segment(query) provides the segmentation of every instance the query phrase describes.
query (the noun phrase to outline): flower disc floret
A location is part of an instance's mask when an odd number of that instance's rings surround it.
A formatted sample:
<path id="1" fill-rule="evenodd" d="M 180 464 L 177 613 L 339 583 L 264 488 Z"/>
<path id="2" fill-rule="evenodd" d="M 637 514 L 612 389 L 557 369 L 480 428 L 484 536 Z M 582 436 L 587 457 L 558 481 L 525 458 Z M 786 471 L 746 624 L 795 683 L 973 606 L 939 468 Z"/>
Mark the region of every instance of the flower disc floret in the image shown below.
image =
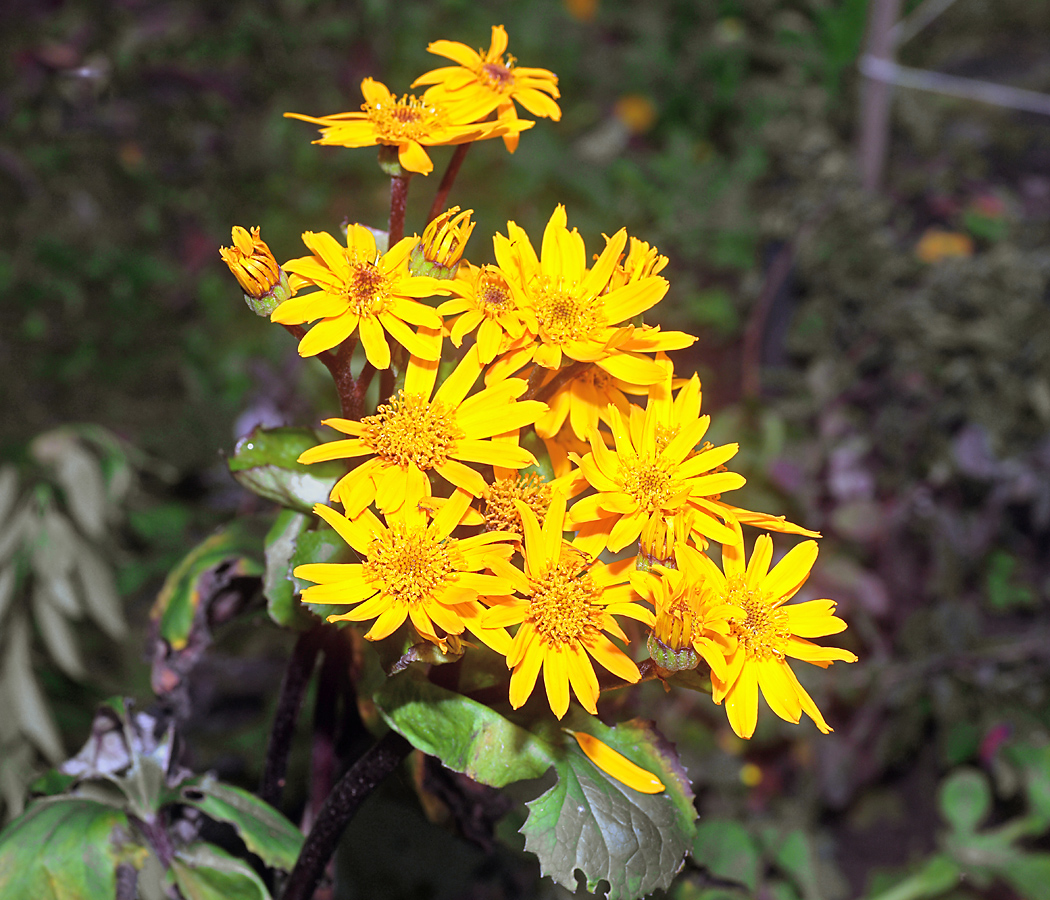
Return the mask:
<path id="1" fill-rule="evenodd" d="M 368 548 L 368 555 L 362 569 L 364 576 L 402 604 L 415 605 L 434 595 L 451 580 L 455 578 L 454 556 L 456 539 L 437 540 L 429 532 L 410 529 L 405 522 L 395 522 L 390 528 L 376 536 Z"/>
<path id="2" fill-rule="evenodd" d="M 539 578 L 531 579 L 528 615 L 526 619 L 548 642 L 557 646 L 581 641 L 591 633 L 600 631 L 603 623 L 603 608 L 598 604 L 603 591 L 588 573 L 581 571 L 578 561 L 562 559 Z"/>
<path id="3" fill-rule="evenodd" d="M 490 486 L 485 498 L 485 507 L 484 516 L 486 529 L 492 531 L 513 531 L 520 534 L 522 529 L 521 518 L 514 501 L 524 502 L 538 519 L 542 519 L 546 514 L 551 500 L 551 486 L 535 472 L 524 475 L 496 478 Z"/>
<path id="4" fill-rule="evenodd" d="M 365 439 L 369 441 L 377 456 L 402 466 L 412 463 L 422 470 L 434 469 L 445 464 L 456 440 L 463 437 L 464 433 L 457 425 L 454 411 L 447 409 L 438 401 L 431 402 L 419 393 L 406 394 L 402 389 L 390 404 L 381 405 L 375 415 L 361 419 Z"/>
<path id="5" fill-rule="evenodd" d="M 732 621 L 730 630 L 749 657 L 755 659 L 783 659 L 790 635 L 787 613 L 781 608 L 774 606 L 770 598 L 761 592 L 748 587 L 742 574 L 728 579 L 724 602 L 739 607 L 743 614 Z"/>

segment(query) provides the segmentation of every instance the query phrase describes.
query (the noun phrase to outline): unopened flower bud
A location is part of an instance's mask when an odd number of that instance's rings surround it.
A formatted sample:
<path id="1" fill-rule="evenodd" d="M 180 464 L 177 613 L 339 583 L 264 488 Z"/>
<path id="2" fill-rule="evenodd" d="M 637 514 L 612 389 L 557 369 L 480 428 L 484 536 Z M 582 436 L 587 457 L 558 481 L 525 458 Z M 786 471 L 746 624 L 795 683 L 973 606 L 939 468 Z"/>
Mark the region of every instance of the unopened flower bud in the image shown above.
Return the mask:
<path id="1" fill-rule="evenodd" d="M 232 247 L 220 247 L 220 255 L 243 289 L 247 304 L 257 315 L 268 317 L 279 304 L 293 295 L 286 275 L 276 261 L 268 246 L 260 237 L 260 227 L 253 227 L 250 233 L 242 227 L 236 225 L 232 230 Z"/>
<path id="2" fill-rule="evenodd" d="M 409 268 L 413 275 L 424 275 L 446 280 L 454 278 L 466 244 L 475 226 L 470 219 L 473 210 L 461 211 L 457 205 L 442 213 L 426 226 L 423 236 L 410 255 Z"/>

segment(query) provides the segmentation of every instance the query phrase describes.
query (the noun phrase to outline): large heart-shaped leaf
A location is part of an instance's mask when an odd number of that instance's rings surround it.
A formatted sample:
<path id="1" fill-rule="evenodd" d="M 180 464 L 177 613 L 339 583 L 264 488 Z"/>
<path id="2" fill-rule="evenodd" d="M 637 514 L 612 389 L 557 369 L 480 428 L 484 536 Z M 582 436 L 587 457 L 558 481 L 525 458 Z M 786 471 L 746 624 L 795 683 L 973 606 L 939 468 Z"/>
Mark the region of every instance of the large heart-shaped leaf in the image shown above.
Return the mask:
<path id="1" fill-rule="evenodd" d="M 696 815 L 690 783 L 672 747 L 657 733 L 651 721 L 633 720 L 610 727 L 583 713 L 573 713 L 568 724 L 573 730 L 588 732 L 654 775 L 667 787 L 663 793 L 643 794 L 624 784 L 597 767 L 574 742 L 563 744 L 561 756 L 554 763 L 559 782 L 536 800 L 528 802 L 529 816 L 521 831 L 526 837 L 526 849 L 538 856 L 542 871 L 570 890 L 575 890 L 579 871 L 588 891 L 595 891 L 603 880 L 608 884 L 608 900 L 631 900 L 668 886 L 681 867 L 694 838 Z"/>

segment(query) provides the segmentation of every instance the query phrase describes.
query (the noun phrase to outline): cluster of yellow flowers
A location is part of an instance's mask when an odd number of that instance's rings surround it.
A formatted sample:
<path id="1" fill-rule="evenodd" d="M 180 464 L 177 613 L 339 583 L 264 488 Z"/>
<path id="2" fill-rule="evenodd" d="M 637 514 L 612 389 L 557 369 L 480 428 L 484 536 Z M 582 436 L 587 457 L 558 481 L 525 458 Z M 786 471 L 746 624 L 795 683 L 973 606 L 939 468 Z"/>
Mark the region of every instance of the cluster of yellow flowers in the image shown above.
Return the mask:
<path id="1" fill-rule="evenodd" d="M 270 318 L 298 331 L 302 356 L 334 353 L 346 360 L 359 341 L 369 369 L 396 373 L 401 387 L 383 395 L 375 414 L 324 420 L 347 437 L 313 447 L 299 461 L 355 460 L 330 496 L 339 509 L 320 505 L 316 511 L 360 555 L 358 564 L 302 564 L 294 575 L 309 582 L 304 601 L 353 607 L 328 621 L 370 622 L 365 638 L 381 641 L 409 622 L 421 639 L 460 653 L 467 633 L 507 658 L 510 704 L 517 709 L 532 695 L 541 671 L 550 708 L 560 719 L 573 696 L 592 714 L 602 687 L 592 661 L 625 683 L 643 678 L 617 616 L 633 619 L 649 632 L 647 674 L 662 677 L 707 663 L 715 703 L 724 704 L 734 732 L 750 738 L 756 726 L 759 688 L 777 716 L 796 723 L 805 711 L 823 732 L 831 730 L 786 661 L 790 657 L 820 666 L 857 659 L 851 652 L 811 642 L 846 628 L 829 599 L 787 605 L 806 580 L 818 553 L 815 540 L 802 541 L 772 567 L 773 541 L 763 533 L 746 561 L 742 526 L 819 538 L 782 518 L 742 509 L 722 499 L 745 479 L 726 468 L 739 446 L 708 444 L 698 376 L 676 380 L 668 352 L 689 347 L 695 337 L 640 323 L 668 291 L 664 255 L 620 229 L 592 259 L 561 205 L 551 215 L 537 252 L 527 233 L 512 221 L 493 238 L 494 264 L 474 265 L 462 257 L 473 227 L 469 212 L 453 208 L 387 249 L 361 224 L 348 226 L 345 245 L 327 233 L 302 235 L 310 254 L 275 267 L 250 263 L 248 232 L 238 228 L 224 258 L 255 273 L 289 272 L 289 288 Z M 485 55 L 453 42 L 437 41 L 429 49 L 458 63 L 424 75 L 414 83 L 432 85 L 421 98 L 394 99 L 383 85 L 365 80 L 363 111 L 310 120 L 324 126 L 322 143 L 397 146 L 402 167 L 425 174 L 433 168 L 423 146 L 501 136 L 511 147 L 528 124 L 515 116 L 514 100 L 536 115 L 559 119 L 557 78 L 547 70 L 518 68 L 503 58 L 508 36 L 499 26 Z M 720 567 L 709 555 L 712 542 L 721 546 Z M 543 467 L 529 447 L 549 457 Z"/>

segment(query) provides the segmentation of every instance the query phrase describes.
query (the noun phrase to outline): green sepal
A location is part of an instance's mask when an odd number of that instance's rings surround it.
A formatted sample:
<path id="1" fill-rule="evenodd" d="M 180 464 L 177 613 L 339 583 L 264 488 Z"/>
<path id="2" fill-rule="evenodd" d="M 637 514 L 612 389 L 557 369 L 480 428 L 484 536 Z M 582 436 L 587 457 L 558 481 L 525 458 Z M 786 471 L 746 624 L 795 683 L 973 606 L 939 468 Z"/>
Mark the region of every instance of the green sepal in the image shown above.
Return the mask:
<path id="1" fill-rule="evenodd" d="M 228 466 L 235 479 L 244 487 L 256 494 L 281 505 L 305 513 L 310 513 L 316 503 L 327 503 L 332 488 L 338 479 L 346 473 L 346 465 L 338 460 L 310 465 L 299 463 L 298 458 L 303 452 L 323 442 L 319 434 L 312 429 L 285 427 L 266 429 L 258 427 L 237 442 L 233 454 L 228 460 Z"/>

